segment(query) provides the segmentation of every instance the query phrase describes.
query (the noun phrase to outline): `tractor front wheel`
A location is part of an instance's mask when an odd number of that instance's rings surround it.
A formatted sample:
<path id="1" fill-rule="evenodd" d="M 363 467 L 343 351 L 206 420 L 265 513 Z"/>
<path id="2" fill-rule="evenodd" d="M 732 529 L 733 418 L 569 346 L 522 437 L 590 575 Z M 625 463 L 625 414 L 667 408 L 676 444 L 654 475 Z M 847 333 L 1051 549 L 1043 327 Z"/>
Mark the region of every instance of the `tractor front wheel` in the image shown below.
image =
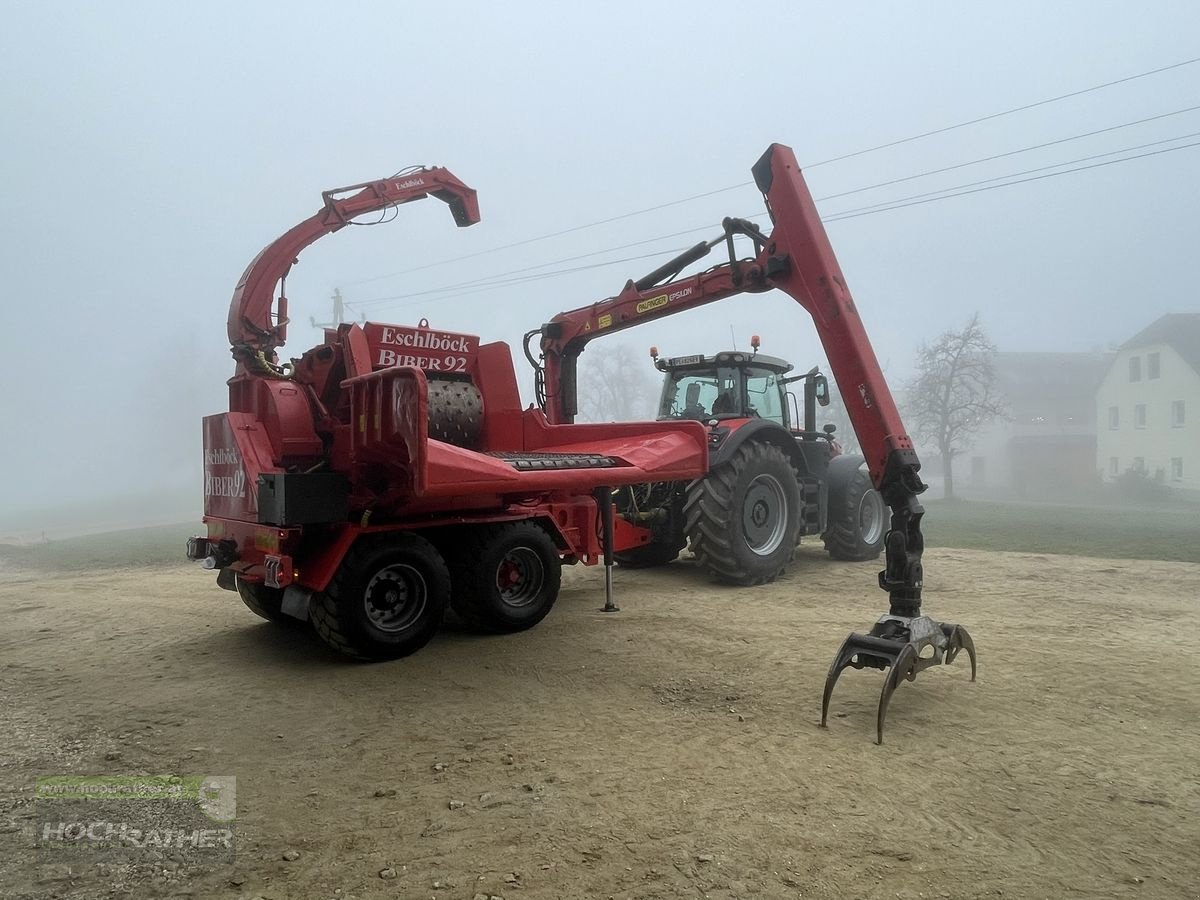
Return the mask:
<path id="1" fill-rule="evenodd" d="M 771 582 L 781 573 L 792 558 L 798 541 L 801 518 L 801 495 L 797 475 L 786 453 L 780 447 L 764 442 L 749 441 L 735 451 L 732 457 L 689 486 L 685 508 L 686 529 L 692 551 L 700 565 L 721 582 L 746 586 Z"/>
<path id="2" fill-rule="evenodd" d="M 412 654 L 428 643 L 441 624 L 450 596 L 450 575 L 444 559 L 432 544 L 416 534 L 400 533 L 361 539 L 349 551 L 326 589 L 313 596 L 309 615 L 318 634 L 333 648 L 349 656 L 365 660 L 394 659 Z"/>
<path id="3" fill-rule="evenodd" d="M 888 509 L 881 496 L 875 488 L 862 458 L 855 456 L 840 456 L 831 461 L 828 472 L 829 490 L 829 507 L 826 533 L 822 536 L 825 548 L 831 558 L 844 561 L 865 561 L 877 559 L 882 550 L 888 526 Z"/>
<path id="4" fill-rule="evenodd" d="M 516 523 L 464 530 L 463 541 L 455 568 L 453 609 L 467 620 L 493 632 L 508 633 L 529 629 L 546 617 L 557 599 L 561 581 L 561 561 L 558 549 L 545 530 L 532 522 Z"/>

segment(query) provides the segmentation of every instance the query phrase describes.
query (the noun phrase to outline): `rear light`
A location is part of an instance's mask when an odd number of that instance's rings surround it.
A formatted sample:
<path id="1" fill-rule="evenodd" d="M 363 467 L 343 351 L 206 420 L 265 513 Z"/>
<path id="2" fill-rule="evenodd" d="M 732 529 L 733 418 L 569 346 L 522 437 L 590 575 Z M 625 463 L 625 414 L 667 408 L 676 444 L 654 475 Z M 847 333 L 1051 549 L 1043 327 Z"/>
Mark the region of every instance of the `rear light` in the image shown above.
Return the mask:
<path id="1" fill-rule="evenodd" d="M 292 557 L 288 556 L 267 555 L 264 559 L 265 574 L 263 583 L 270 588 L 284 588 L 292 584 L 295 576 Z"/>

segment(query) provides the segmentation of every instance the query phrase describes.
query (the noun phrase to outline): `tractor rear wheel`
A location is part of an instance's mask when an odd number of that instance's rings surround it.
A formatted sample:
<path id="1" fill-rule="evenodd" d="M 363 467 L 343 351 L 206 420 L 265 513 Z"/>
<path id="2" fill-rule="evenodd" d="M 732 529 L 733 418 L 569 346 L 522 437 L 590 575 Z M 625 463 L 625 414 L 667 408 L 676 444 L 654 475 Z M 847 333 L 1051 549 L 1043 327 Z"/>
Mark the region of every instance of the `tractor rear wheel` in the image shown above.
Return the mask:
<path id="1" fill-rule="evenodd" d="M 450 596 L 450 573 L 441 555 L 426 539 L 408 532 L 358 540 L 347 554 L 326 589 L 314 595 L 310 604 L 310 618 L 318 634 L 332 647 L 345 655 L 364 660 L 394 659 L 412 654 L 429 642 L 441 624 Z"/>
<path id="2" fill-rule="evenodd" d="M 262 618 L 282 626 L 298 628 L 306 627 L 307 622 L 281 612 L 283 589 L 271 588 L 261 583 L 252 583 L 235 576 L 237 592 L 248 609 Z"/>
<path id="3" fill-rule="evenodd" d="M 801 518 L 801 495 L 797 475 L 786 452 L 775 445 L 759 441 L 746 441 L 729 459 L 689 486 L 685 510 L 686 531 L 696 560 L 717 579 L 726 583 L 746 586 L 771 582 L 781 573 L 792 558 L 798 541 Z"/>
<path id="4" fill-rule="evenodd" d="M 532 522 L 518 522 L 497 526 L 463 530 L 463 541 L 455 568 L 453 606 L 456 612 L 471 622 L 493 632 L 508 633 L 529 629 L 546 617 L 557 599 L 561 582 L 561 561 L 558 549 L 545 530 Z"/>
<path id="5" fill-rule="evenodd" d="M 877 559 L 882 550 L 888 525 L 888 509 L 881 496 L 875 489 L 861 456 L 840 456 L 831 461 L 828 473 L 829 487 L 829 507 L 826 532 L 822 535 L 825 548 L 831 558 L 844 561 L 865 561 Z"/>

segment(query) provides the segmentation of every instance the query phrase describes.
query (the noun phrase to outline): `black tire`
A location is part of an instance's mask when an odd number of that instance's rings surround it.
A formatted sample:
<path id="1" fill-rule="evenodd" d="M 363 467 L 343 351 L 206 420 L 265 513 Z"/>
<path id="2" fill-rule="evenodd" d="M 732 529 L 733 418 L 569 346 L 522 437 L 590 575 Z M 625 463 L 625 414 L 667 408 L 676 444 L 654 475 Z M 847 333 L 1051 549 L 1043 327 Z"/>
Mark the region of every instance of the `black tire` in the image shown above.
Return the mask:
<path id="1" fill-rule="evenodd" d="M 240 577 L 236 577 L 236 587 L 238 595 L 249 610 L 264 619 L 282 626 L 297 628 L 307 627 L 307 622 L 283 613 L 281 609 L 283 594 L 283 589 L 267 587 L 263 584 L 243 581 Z"/>
<path id="2" fill-rule="evenodd" d="M 546 617 L 558 597 L 561 581 L 561 561 L 558 549 L 544 529 L 530 521 L 462 530 L 463 542 L 456 561 L 452 604 L 457 614 L 484 629 L 499 633 L 510 633 L 529 629 Z"/>
<path id="3" fill-rule="evenodd" d="M 442 622 L 450 595 L 450 574 L 443 557 L 431 543 L 416 534 L 400 533 L 360 539 L 353 545 L 325 590 L 312 596 L 309 616 L 318 635 L 333 648 L 350 657 L 365 660 L 394 659 L 409 655 L 427 644 Z"/>
<path id="4" fill-rule="evenodd" d="M 794 555 L 801 523 L 801 495 L 797 474 L 785 452 L 774 444 L 749 440 L 735 451 L 732 457 L 689 486 L 685 508 L 685 526 L 692 551 L 700 565 L 719 581 L 745 586 L 771 582 L 781 573 Z"/>
<path id="5" fill-rule="evenodd" d="M 826 550 L 833 559 L 844 561 L 866 561 L 878 558 L 883 548 L 888 525 L 889 514 L 882 498 L 874 488 L 862 456 L 840 456 L 831 461 L 828 472 L 829 506 L 826 531 L 822 537 Z"/>

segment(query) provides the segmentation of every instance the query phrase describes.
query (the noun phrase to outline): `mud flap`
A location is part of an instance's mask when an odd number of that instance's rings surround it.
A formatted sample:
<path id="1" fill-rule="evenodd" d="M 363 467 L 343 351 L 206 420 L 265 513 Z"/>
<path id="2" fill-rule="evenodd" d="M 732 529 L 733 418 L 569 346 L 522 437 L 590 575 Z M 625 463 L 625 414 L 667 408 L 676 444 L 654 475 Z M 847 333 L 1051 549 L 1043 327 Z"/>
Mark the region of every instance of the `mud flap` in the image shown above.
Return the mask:
<path id="1" fill-rule="evenodd" d="M 825 683 L 822 700 L 821 727 L 827 727 L 828 710 L 833 689 L 842 672 L 848 667 L 856 669 L 871 668 L 887 671 L 880 696 L 877 714 L 877 744 L 883 744 L 883 732 L 888 706 L 893 693 L 902 681 L 913 681 L 921 671 L 932 666 L 952 663 L 961 651 L 966 651 L 971 663 L 971 681 L 975 682 L 977 668 L 976 651 L 972 638 L 962 626 L 937 622 L 926 616 L 908 617 L 885 615 L 879 619 L 868 634 L 853 633 L 844 641 L 831 666 Z"/>

